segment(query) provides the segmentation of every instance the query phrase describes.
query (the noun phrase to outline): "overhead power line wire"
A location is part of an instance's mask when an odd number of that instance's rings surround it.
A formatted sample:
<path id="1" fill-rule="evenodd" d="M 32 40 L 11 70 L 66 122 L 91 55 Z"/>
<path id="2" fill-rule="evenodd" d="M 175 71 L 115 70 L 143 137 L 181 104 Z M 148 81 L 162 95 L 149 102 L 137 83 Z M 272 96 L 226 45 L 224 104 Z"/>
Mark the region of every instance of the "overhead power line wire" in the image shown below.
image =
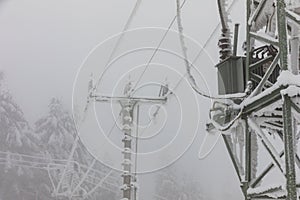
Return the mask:
<path id="1" fill-rule="evenodd" d="M 206 41 L 193 60 L 191 64 L 192 66 L 197 61 L 202 54 L 204 50 L 205 50 L 207 46 L 211 41 L 213 37 L 217 32 L 220 27 L 221 23 L 220 21 L 215 27 L 209 37 L 208 37 Z M 180 84 L 188 74 L 189 73 L 185 73 L 179 80 L 175 85 L 175 86 L 171 91 L 170 89 L 166 96 L 169 96 L 178 88 Z M 237 0 L 234 0 L 230 5 L 228 11 L 229 12 L 231 11 L 234 6 L 235 5 L 236 5 Z M 154 119 L 155 118 L 154 116 L 150 119 L 149 123 L 151 123 Z M 157 113 L 160 109 L 160 107 L 159 107 L 155 113 Z"/>
<path id="2" fill-rule="evenodd" d="M 129 28 L 136 13 L 140 5 L 142 0 L 137 0 L 129 16 L 128 20 L 127 20 L 123 29 L 116 43 L 113 48 L 108 60 L 107 59 L 106 67 L 110 61 L 113 57 L 120 44 L 121 43 L 125 33 L 128 29 Z M 76 148 L 77 148 L 77 143 L 79 139 L 79 136 L 77 135 L 72 145 L 72 149 L 68 160 L 69 161 L 70 161 L 73 156 L 74 153 Z M 66 172 L 66 168 L 68 167 L 69 163 L 69 162 L 68 162 L 65 168 L 64 169 L 61 179 L 59 181 L 58 188 L 57 186 L 56 191 L 57 193 L 62 182 Z M 90 102 L 89 100 L 84 110 L 84 116 L 82 120 L 81 122 L 80 120 L 80 127 L 82 122 L 85 119 Z M 113 125 L 110 129 L 108 135 L 107 133 L 107 137 L 109 137 L 113 131 L 117 123 L 117 121 L 116 119 Z M 97 84 L 96 87 L 99 85 L 100 81 L 100 79 L 99 79 Z"/>
<path id="3" fill-rule="evenodd" d="M 144 69 L 133 88 L 133 90 L 135 89 L 140 81 L 147 70 L 152 61 L 166 37 L 178 16 L 178 14 L 176 14 L 173 18 L 163 36 L 160 41 L 158 45 L 151 56 Z M 125 32 L 129 27 L 129 25 L 141 2 L 137 1 L 133 10 L 123 30 L 123 32 L 115 46 L 109 58 L 107 65 L 111 60 L 119 44 L 125 33 Z M 199 52 L 193 61 L 192 64 L 196 62 L 202 53 L 217 31 L 220 25 L 220 22 L 215 28 L 210 36 L 206 41 L 203 47 Z M 186 75 L 182 76 L 172 91 L 174 91 L 179 85 L 187 74 L 184 74 Z M 115 122 L 111 128 L 108 135 L 110 135 L 112 131 L 115 127 L 117 123 Z M 182 9 L 187 1 L 188 0 L 184 0 L 180 6 L 180 9 Z M 229 12 L 232 8 L 236 1 L 237 0 L 234 0 L 232 4 L 230 5 L 229 10 Z M 172 94 L 171 90 L 164 96 L 168 96 Z M 208 98 L 211 98 L 211 96 L 200 93 L 203 95 Z M 151 118 L 151 122 L 153 119 L 155 118 Z M 222 99 L 224 99 L 225 98 L 220 98 Z M 219 98 L 215 98 L 218 99 L 220 99 Z"/>
<path id="4" fill-rule="evenodd" d="M 158 46 L 156 48 L 150 58 L 141 74 L 138 79 L 133 88 L 133 90 L 135 89 L 140 81 L 147 70 L 153 59 L 160 48 L 160 47 L 165 39 L 168 33 L 176 20 L 177 16 L 178 15 L 175 15 L 172 20 L 168 27 L 163 36 L 159 42 Z M 182 9 L 187 1 L 188 0 L 184 0 L 180 6 L 181 10 Z"/>
<path id="5" fill-rule="evenodd" d="M 107 67 L 111 61 L 115 53 L 123 39 L 126 31 L 128 30 L 132 22 L 135 15 L 136 15 L 137 11 L 141 4 L 142 0 L 137 0 L 129 16 L 129 17 L 126 22 L 125 25 L 122 30 L 121 34 L 118 39 L 113 48 L 107 61 L 105 65 L 105 67 Z M 111 137 L 110 136 L 114 129 L 117 124 L 117 120 L 115 120 L 107 135 L 107 137 Z M 94 90 L 98 87 L 100 83 L 100 78 L 97 82 L 96 87 Z M 84 113 L 88 112 L 86 108 Z M 119 113 L 118 120 L 120 116 L 120 114 Z M 88 107 L 87 105 L 86 107 Z"/>
<path id="6" fill-rule="evenodd" d="M 177 21 L 179 36 L 181 46 L 185 64 L 186 65 L 187 75 L 189 82 L 192 88 L 200 95 L 207 98 L 216 100 L 221 99 L 234 99 L 240 98 L 242 97 L 237 97 L 227 96 L 229 97 L 214 96 L 207 94 L 201 91 L 197 85 L 196 81 L 191 72 L 191 68 L 194 67 L 193 63 L 190 63 L 188 59 L 187 48 L 185 44 L 183 31 L 183 27 L 181 17 L 181 11 L 180 0 L 176 0 L 177 10 Z M 217 28 L 219 25 L 218 23 Z M 244 97 L 246 96 L 245 94 Z"/>
<path id="7" fill-rule="evenodd" d="M 159 49 L 165 39 L 167 35 L 174 23 L 177 17 L 177 15 L 175 15 L 168 27 L 158 45 L 151 56 L 144 69 L 133 88 L 133 90 L 134 90 L 140 81 L 147 70 L 152 61 Z M 122 34 L 119 38 L 110 56 L 106 65 L 108 65 L 112 58 L 114 53 L 116 50 L 123 37 L 125 32 L 128 28 L 129 27 L 129 23 L 127 22 L 124 29 L 123 30 Z M 133 15 L 134 17 L 134 12 L 136 12 L 136 10 L 139 4 L 139 1 L 137 1 L 137 2 L 130 17 L 128 21 L 132 20 Z M 116 124 L 116 120 L 109 132 L 108 136 L 110 135 L 112 131 L 115 127 L 117 123 Z M 181 7 L 182 9 L 186 2 L 186 0 L 184 0 L 180 7 Z M 136 149 L 137 147 L 138 137 L 136 143 Z M 136 156 L 135 161 L 137 164 L 137 158 Z M 138 168 L 135 168 L 135 174 L 137 169 Z M 98 82 L 97 86 L 99 84 L 99 80 Z M 170 94 L 169 92 L 168 95 Z"/>
<path id="8" fill-rule="evenodd" d="M 177 17 L 177 15 L 175 15 L 168 27 L 168 28 L 164 34 L 158 45 L 151 56 L 138 80 L 134 86 L 133 89 L 134 90 L 142 78 L 150 64 L 155 56 L 161 45 L 165 39 L 167 35 L 175 21 Z M 125 32 L 129 27 L 130 21 L 132 21 L 132 19 L 137 10 L 138 6 L 139 8 L 140 2 L 142 0 L 138 0 L 125 26 L 123 30 L 123 32 L 115 46 L 113 50 L 107 63 L 108 66 L 110 62 L 116 49 L 117 49 L 118 43 L 120 43 L 121 40 Z M 115 121 L 110 130 L 108 134 L 109 135 L 111 134 L 117 124 L 116 121 Z M 185 5 L 186 1 L 187 0 L 184 0 L 180 7 L 182 8 Z M 100 81 L 98 79 L 98 83 L 97 86 L 98 86 Z M 168 94 L 170 94 L 169 92 Z"/>
<path id="9" fill-rule="evenodd" d="M 109 64 L 113 58 L 113 57 L 115 54 L 123 39 L 126 32 L 129 28 L 137 12 L 139 7 L 140 7 L 142 0 L 137 0 L 129 16 L 129 17 L 126 22 L 118 39 L 113 48 L 107 61 L 105 65 L 105 69 L 106 68 L 110 65 Z M 95 89 L 99 86 L 101 79 L 100 77 L 97 81 L 97 82 L 94 89 Z"/>
<path id="10" fill-rule="evenodd" d="M 153 59 L 160 48 L 167 35 L 174 23 L 178 16 L 178 13 L 172 20 L 164 34 L 158 45 L 151 56 L 145 67 L 138 80 L 134 86 L 133 89 L 137 86 L 140 81 L 147 70 Z M 110 56 L 108 60 L 107 65 L 111 60 L 112 59 L 114 54 L 123 38 L 126 31 L 128 29 L 131 22 L 139 6 L 141 1 L 139 0 L 138 0 L 135 5 L 131 14 L 124 28 L 122 33 L 114 47 Z M 203 51 L 211 40 L 213 36 L 216 32 L 220 26 L 220 22 L 215 28 L 210 36 L 206 41 L 203 47 L 199 52 L 195 58 L 192 64 L 196 62 L 200 56 Z M 117 124 L 116 121 L 115 121 L 107 135 L 109 137 Z M 174 91 L 179 85 L 182 80 L 183 80 L 184 76 L 183 76 L 176 85 L 173 90 Z M 180 6 L 179 5 L 180 9 L 182 9 L 187 1 L 185 0 L 184 0 Z M 208 98 L 214 98 L 209 95 L 206 95 L 201 92 L 202 96 L 204 96 Z M 216 97 L 213 99 L 234 99 L 232 98 L 222 98 Z M 231 9 L 236 1 L 237 0 L 233 0 L 235 1 L 231 4 L 229 9 Z M 168 92 L 166 96 L 168 96 L 173 93 L 172 92 Z M 154 119 L 152 117 L 151 121 Z M 198 92 L 199 94 L 199 89 Z"/>
<path id="11" fill-rule="evenodd" d="M 121 34 L 118 39 L 115 45 L 114 46 L 114 47 L 105 66 L 107 66 L 113 57 L 116 51 L 121 43 L 126 31 L 128 30 L 132 22 L 134 17 L 137 12 L 138 8 L 140 7 L 141 1 L 142 0 L 137 0 L 133 9 L 132 10 L 130 15 L 121 33 Z"/>
<path id="12" fill-rule="evenodd" d="M 213 30 L 212 32 L 206 41 L 203 46 L 197 54 L 192 63 L 190 64 L 192 65 L 198 60 L 200 56 L 203 52 L 213 37 L 217 32 L 219 27 L 220 27 L 221 23 L 219 22 Z M 228 130 L 241 115 L 241 111 L 238 115 L 231 123 L 224 127 L 222 127 L 219 125 L 215 123 L 214 126 L 218 129 L 223 131 Z M 176 86 L 165 95 L 165 96 L 169 96 L 174 93 L 174 91 L 178 88 L 180 84 L 184 79 L 184 77 L 188 75 L 188 73 L 185 73 L 179 80 L 175 85 Z M 228 11 L 230 12 L 235 4 L 236 4 L 237 0 L 234 0 L 230 5 Z M 155 118 L 155 116 L 152 116 L 148 123 L 151 123 Z M 160 109 L 160 107 L 158 107 L 155 113 L 158 113 Z M 242 98 L 243 96 L 239 97 L 232 97 L 232 99 L 237 98 Z M 225 99 L 227 98 L 223 98 L 219 97 L 215 99 Z M 208 95 L 205 97 L 209 98 L 212 97 Z M 182 4 L 180 7 L 182 8 Z M 143 135 L 142 132 L 141 135 Z"/>
<path id="13" fill-rule="evenodd" d="M 232 99 L 241 98 L 239 97 L 235 97 L 229 96 L 231 97 L 212 96 L 201 91 L 198 87 L 196 81 L 191 72 L 191 67 L 194 66 L 192 62 L 191 64 L 188 59 L 187 48 L 185 44 L 184 38 L 183 29 L 181 18 L 181 11 L 180 0 L 176 0 L 177 10 L 177 23 L 179 35 L 180 43 L 182 51 L 184 58 L 184 62 L 185 62 L 188 79 L 191 86 L 198 94 L 202 96 L 207 98 L 216 100 L 221 99 Z M 233 4 L 234 2 L 237 0 L 234 0 Z"/>
<path id="14" fill-rule="evenodd" d="M 180 42 L 185 63 L 188 77 L 190 83 L 192 87 L 199 95 L 212 99 L 235 99 L 232 97 L 221 97 L 223 98 L 211 96 L 207 94 L 206 94 L 199 90 L 195 80 L 190 70 L 191 70 L 191 66 L 189 61 L 188 60 L 187 48 L 185 44 L 183 32 L 183 27 L 181 19 L 181 13 L 180 0 L 176 0 L 177 10 L 177 23 L 178 27 L 179 35 Z M 220 131 L 225 131 L 229 129 L 241 116 L 243 111 L 243 109 L 241 109 L 237 116 L 225 126 L 222 126 L 218 124 L 212 120 L 214 126 Z"/>
<path id="15" fill-rule="evenodd" d="M 213 37 L 217 32 L 219 29 L 221 25 L 221 22 L 219 22 L 214 29 L 207 40 L 206 41 L 203 46 L 200 50 L 196 57 L 195 58 L 192 63 L 193 64 L 198 60 L 203 51 L 207 46 L 210 41 L 211 41 Z M 233 9 L 234 5 L 236 5 L 237 0 L 233 0 L 233 1 L 230 5 L 228 9 L 228 13 L 229 12 Z"/>

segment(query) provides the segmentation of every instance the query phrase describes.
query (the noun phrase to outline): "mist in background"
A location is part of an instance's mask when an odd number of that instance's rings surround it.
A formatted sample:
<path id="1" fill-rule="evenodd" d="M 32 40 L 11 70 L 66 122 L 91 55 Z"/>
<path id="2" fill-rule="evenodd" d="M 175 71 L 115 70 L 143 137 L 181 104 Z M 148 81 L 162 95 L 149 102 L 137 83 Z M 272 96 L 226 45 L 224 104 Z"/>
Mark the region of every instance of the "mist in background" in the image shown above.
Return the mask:
<path id="1" fill-rule="evenodd" d="M 92 0 L 88 1 L 78 0 L 55 0 L 49 1 L 27 0 L 23 1 L 11 0 L 0 1 L 0 23 L 2 27 L 0 34 L 0 70 L 4 71 L 8 88 L 16 102 L 22 109 L 27 120 L 32 124 L 45 113 L 50 100 L 53 96 L 59 98 L 70 112 L 72 108 L 72 91 L 77 72 L 87 56 L 94 47 L 111 36 L 121 32 L 135 3 L 135 0 L 122 1 L 118 0 L 100 1 Z M 205 125 L 207 118 L 210 101 L 201 97 L 197 97 L 200 106 L 201 120 L 194 142 L 188 150 L 182 157 L 169 167 L 172 172 L 177 177 L 176 181 L 183 185 L 190 184 L 199 190 L 203 199 L 241 199 L 242 195 L 237 177 L 222 140 L 220 140 L 210 155 L 205 160 L 198 160 L 198 151 L 205 135 Z M 215 1 L 206 1 L 188 0 L 182 11 L 184 33 L 203 45 L 209 37 L 219 22 L 219 17 Z M 155 27 L 166 28 L 176 14 L 176 5 L 174 0 L 154 0 L 142 2 L 129 28 Z M 217 82 L 214 64 L 219 63 L 217 43 L 220 33 L 220 29 L 213 36 L 206 48 L 207 53 L 200 57 L 196 64 L 197 67 L 201 67 L 201 72 L 205 77 L 209 86 L 208 90 L 215 94 Z M 151 200 L 157 190 L 156 186 L 160 171 L 139 175 L 138 179 L 140 187 L 139 192 L 140 199 Z M 240 30 L 239 50 L 243 41 L 244 35 L 244 1 L 237 0 L 231 12 L 232 22 L 241 24 Z M 109 108 L 99 108 L 109 117 L 105 119 L 108 127 L 114 122 Z M 169 39 L 169 43 L 175 42 L 175 50 L 179 45 L 179 41 L 172 33 Z M 144 35 L 147 39 L 157 41 L 159 37 Z M 125 34 L 124 45 L 129 44 L 134 41 L 127 39 Z M 149 73 L 146 78 L 150 79 L 156 75 Z M 109 80 L 103 86 L 108 88 Z M 176 22 L 171 29 L 176 30 Z M 115 135 L 121 134 L 116 130 Z M 213 59 L 211 61 L 207 54 Z M 116 71 L 119 66 L 115 66 Z"/>

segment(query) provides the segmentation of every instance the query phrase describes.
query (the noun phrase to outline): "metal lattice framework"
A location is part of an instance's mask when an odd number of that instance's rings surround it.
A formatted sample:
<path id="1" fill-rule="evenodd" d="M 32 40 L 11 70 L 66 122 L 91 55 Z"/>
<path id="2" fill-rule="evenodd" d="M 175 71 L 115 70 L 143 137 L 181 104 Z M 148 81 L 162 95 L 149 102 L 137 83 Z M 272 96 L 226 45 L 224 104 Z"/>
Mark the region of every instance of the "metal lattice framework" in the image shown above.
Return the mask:
<path id="1" fill-rule="evenodd" d="M 214 115 L 212 120 L 216 120 L 222 125 L 231 124 L 225 129 L 221 130 L 224 142 L 239 178 L 245 199 L 281 199 L 294 200 L 298 199 L 297 189 L 296 172 L 300 167 L 300 160 L 297 154 L 297 146 L 300 123 L 300 88 L 299 63 L 299 34 L 300 16 L 299 7 L 295 6 L 286 8 L 285 0 L 265 0 L 255 1 L 247 0 L 247 29 L 245 78 L 245 82 L 252 81 L 253 87 L 246 97 L 239 100 L 241 101 L 225 102 L 217 101 L 214 105 L 220 104 L 224 107 L 217 106 L 213 109 L 221 111 L 218 115 Z M 266 185 L 266 179 L 271 173 L 275 168 L 276 174 L 286 181 L 275 185 Z M 264 159 L 270 157 L 270 164 L 266 165 L 264 169 L 259 171 L 257 166 L 261 160 L 257 160 L 258 152 L 262 154 L 267 154 L 270 156 L 263 156 Z M 278 137 L 280 145 L 275 144 L 271 137 Z M 233 124 L 231 120 L 239 113 L 240 114 Z M 262 27 L 267 27 L 265 32 L 261 31 Z M 210 128 L 210 131 L 219 127 Z"/>

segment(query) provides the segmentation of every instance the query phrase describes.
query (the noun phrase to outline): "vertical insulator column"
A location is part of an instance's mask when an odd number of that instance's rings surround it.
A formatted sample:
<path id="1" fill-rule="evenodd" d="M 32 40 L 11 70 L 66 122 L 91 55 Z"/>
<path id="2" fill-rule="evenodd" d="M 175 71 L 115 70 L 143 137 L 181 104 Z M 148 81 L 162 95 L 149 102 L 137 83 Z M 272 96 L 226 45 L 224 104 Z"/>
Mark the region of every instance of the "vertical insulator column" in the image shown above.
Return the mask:
<path id="1" fill-rule="evenodd" d="M 232 51 L 231 34 L 230 29 L 228 25 L 229 20 L 230 21 L 228 17 L 229 15 L 226 9 L 227 4 L 227 0 L 217 0 L 218 7 L 221 23 L 222 30 L 221 36 L 219 40 L 218 45 L 220 49 L 219 53 L 220 55 L 220 59 L 221 61 L 231 56 L 232 55 Z"/>
<path id="2" fill-rule="evenodd" d="M 218 43 L 218 45 L 220 48 L 219 55 L 220 53 L 220 60 L 223 60 L 231 56 L 232 54 L 232 49 L 231 38 L 231 34 L 229 29 L 225 28 L 226 29 L 222 29 L 222 33 Z"/>
<path id="3" fill-rule="evenodd" d="M 123 179 L 123 184 L 121 188 L 122 192 L 123 190 L 123 195 L 122 200 L 131 200 L 131 185 L 132 173 L 131 169 L 132 163 L 131 164 L 132 146 L 131 142 L 132 140 L 132 135 L 131 135 L 133 120 L 133 103 L 129 101 L 122 105 L 122 115 L 123 127 L 124 137 L 122 141 L 124 144 L 123 157 L 124 159 L 122 164 L 123 166 L 123 171 L 122 175 Z"/>

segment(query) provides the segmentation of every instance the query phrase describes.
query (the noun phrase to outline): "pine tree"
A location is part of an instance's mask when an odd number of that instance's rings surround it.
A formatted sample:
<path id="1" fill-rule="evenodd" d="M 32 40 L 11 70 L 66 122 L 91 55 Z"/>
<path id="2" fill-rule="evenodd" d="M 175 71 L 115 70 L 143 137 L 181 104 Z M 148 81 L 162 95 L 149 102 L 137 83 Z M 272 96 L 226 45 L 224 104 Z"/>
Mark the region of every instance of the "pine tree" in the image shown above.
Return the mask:
<path id="1" fill-rule="evenodd" d="M 69 157 L 73 146 L 77 136 L 75 125 L 71 114 L 65 109 L 61 101 L 56 98 L 52 98 L 48 106 L 49 111 L 45 116 L 36 121 L 35 126 L 35 131 L 38 136 L 40 140 L 41 146 L 46 155 L 53 159 L 60 159 L 67 160 Z M 81 169 L 79 165 L 83 165 L 87 167 L 91 165 L 93 158 L 86 149 L 82 143 L 78 140 L 76 145 L 77 145 L 73 156 L 70 160 L 75 161 L 68 164 L 67 172 L 66 170 L 64 173 L 64 169 L 60 169 L 55 171 L 54 176 L 57 180 L 58 183 L 60 179 L 63 175 L 63 180 L 61 185 L 60 192 L 72 193 L 72 192 L 76 186 L 80 181 L 85 171 L 81 171 Z M 114 199 L 115 193 L 104 190 L 100 187 L 93 195 L 89 196 L 89 199 L 102 199 L 102 197 L 112 197 L 109 199 Z M 110 171 L 105 166 L 97 162 L 97 164 L 92 168 L 101 171 L 106 172 Z"/>
<path id="2" fill-rule="evenodd" d="M 42 147 L 45 150 L 50 154 L 52 158 L 64 158 L 64 159 L 68 158 L 69 153 L 73 143 L 76 131 L 74 127 L 72 118 L 66 110 L 63 107 L 62 103 L 57 98 L 52 98 L 52 99 L 48 107 L 49 111 L 47 115 L 38 120 L 35 124 L 35 131 L 40 139 Z"/>
<path id="3" fill-rule="evenodd" d="M 42 184 L 37 184 L 33 181 L 38 173 L 28 168 L 21 165 L 16 165 L 15 160 L 22 160 L 22 154 L 33 155 L 39 153 L 37 144 L 38 140 L 35 136 L 21 109 L 14 100 L 4 83 L 4 74 L 0 71 L 0 154 L 1 158 L 0 167 L 0 199 L 11 200 L 31 200 L 38 191 L 37 187 Z"/>
<path id="4" fill-rule="evenodd" d="M 68 159 L 77 134 L 72 116 L 64 107 L 60 100 L 56 98 L 52 98 L 48 106 L 49 110 L 45 116 L 36 121 L 34 131 L 27 121 L 21 109 L 14 100 L 8 89 L 5 87 L 4 74 L 0 71 L 0 199 L 11 200 L 22 200 L 43 199 L 47 200 L 68 199 L 68 195 L 56 197 L 52 195 L 54 187 L 50 180 L 48 172 L 45 168 L 32 168 L 40 159 L 28 160 L 31 162 L 30 167 L 24 161 L 25 156 L 36 156 L 40 158 L 46 158 L 52 164 L 54 159 L 64 160 Z M 67 182 L 74 182 L 69 186 L 73 190 L 81 179 L 84 173 L 79 165 L 87 167 L 91 165 L 93 158 L 84 147 L 79 140 L 74 154 L 72 160 L 76 162 L 70 165 L 72 181 L 67 177 Z M 88 197 L 90 199 L 116 199 L 116 193 L 100 188 Z M 58 181 L 62 174 L 62 167 L 51 171 L 52 177 Z M 111 171 L 99 162 L 92 168 L 105 173 Z"/>
<path id="5" fill-rule="evenodd" d="M 3 78 L 3 73 L 0 73 L 0 128 L 1 126 L 0 133 L 0 151 L 7 151 L 23 153 L 30 153 L 36 149 L 36 143 L 37 139 L 34 135 L 29 125 L 24 116 L 23 112 L 13 99 L 9 91 L 4 87 Z"/>

